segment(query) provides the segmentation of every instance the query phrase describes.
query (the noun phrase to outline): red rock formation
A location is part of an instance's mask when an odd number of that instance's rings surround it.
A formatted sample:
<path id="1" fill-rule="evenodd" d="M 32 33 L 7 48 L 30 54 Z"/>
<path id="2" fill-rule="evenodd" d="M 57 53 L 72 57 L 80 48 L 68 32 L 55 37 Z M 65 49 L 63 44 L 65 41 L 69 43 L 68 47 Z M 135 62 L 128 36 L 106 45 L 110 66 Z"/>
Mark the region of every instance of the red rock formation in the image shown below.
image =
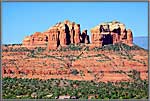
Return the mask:
<path id="1" fill-rule="evenodd" d="M 90 43 L 89 36 L 88 34 L 87 36 L 87 30 L 83 30 L 81 36 L 80 41 L 81 39 L 81 43 L 84 43 L 89 44 Z"/>
<path id="2" fill-rule="evenodd" d="M 49 38 L 47 39 L 49 40 L 48 43 L 48 49 L 56 49 L 59 45 L 61 46 L 65 46 L 71 44 L 69 43 L 73 43 L 77 44 L 80 43 L 80 38 L 81 34 L 80 29 L 80 24 L 76 24 L 75 22 L 70 22 L 69 20 L 65 20 L 64 22 L 57 23 L 56 25 L 50 28 L 47 34 Z M 53 38 L 54 36 L 58 38 L 56 40 L 52 40 L 52 36 Z"/>
<path id="3" fill-rule="evenodd" d="M 30 45 L 30 36 L 26 36 L 23 41 L 23 45 Z"/>
<path id="4" fill-rule="evenodd" d="M 102 45 L 103 40 L 101 39 L 103 39 L 103 35 L 101 33 L 100 35 L 99 28 L 97 25 L 96 28 L 95 26 L 92 30 L 91 28 L 91 36 L 92 46 L 95 47 L 96 46 L 101 47 Z"/>
<path id="5" fill-rule="evenodd" d="M 87 30 L 83 30 L 82 35 L 80 29 L 80 24 L 76 24 L 75 22 L 71 22 L 68 20 L 63 21 L 65 22 L 60 22 L 50 28 L 46 31 L 42 33 L 41 32 L 37 32 L 30 36 L 25 37 L 25 38 L 23 41 L 23 45 L 29 46 L 33 46 L 46 45 L 48 42 L 48 49 L 57 49 L 59 45 L 60 46 L 65 46 L 71 44 L 86 43 L 86 44 L 90 43 L 89 36 L 88 34 L 87 36 Z M 102 23 L 91 29 L 91 37 L 92 45 L 90 46 L 96 46 L 100 47 L 104 45 L 111 44 L 119 43 L 121 42 L 130 45 L 134 44 L 133 43 L 133 36 L 131 30 L 126 31 L 125 25 L 121 23 L 116 21 L 111 21 L 113 22 L 103 23 Z"/>
<path id="6" fill-rule="evenodd" d="M 69 43 L 73 43 L 77 44 L 81 42 L 80 38 L 81 36 L 80 28 L 80 24 L 76 24 L 75 22 L 70 22 L 69 20 L 65 20 L 64 22 L 57 23 L 56 25 L 51 27 L 51 28 L 44 32 L 43 33 L 37 32 L 30 36 L 25 38 L 23 41 L 23 44 L 26 45 L 38 45 L 47 43 L 48 40 L 48 49 L 56 49 L 59 45 L 61 46 L 65 46 L 71 44 Z M 90 36 L 86 35 L 87 37 L 85 39 L 87 44 L 88 42 L 89 44 L 89 37 Z"/>
<path id="7" fill-rule="evenodd" d="M 50 29 L 50 33 L 48 37 L 48 49 L 56 49 L 57 48 L 58 34 L 58 28 L 56 27 L 52 27 L 54 28 Z"/>
<path id="8" fill-rule="evenodd" d="M 120 40 L 126 39 L 126 29 L 124 24 L 119 24 L 121 31 L 120 29 L 121 33 Z"/>
<path id="9" fill-rule="evenodd" d="M 25 37 L 25 39 L 23 41 L 23 45 L 30 46 L 43 45 L 45 45 L 48 41 L 48 37 L 44 34 L 43 34 L 40 32 L 35 32 L 33 35 Z"/>
<path id="10" fill-rule="evenodd" d="M 47 40 L 46 42 L 46 37 L 48 36 L 46 36 L 40 32 L 36 32 L 32 35 L 31 36 L 31 41 L 30 45 L 41 45 L 46 44 Z"/>
<path id="11" fill-rule="evenodd" d="M 85 43 L 88 44 L 90 44 L 90 38 L 88 34 L 85 39 Z"/>
<path id="12" fill-rule="evenodd" d="M 75 44 L 80 43 L 80 33 L 81 35 L 80 30 L 80 24 L 76 24 L 75 27 L 75 31 L 74 42 Z"/>
<path id="13" fill-rule="evenodd" d="M 133 45 L 133 36 L 131 30 L 126 31 L 125 25 L 117 21 L 111 21 L 113 22 L 103 23 L 91 29 L 91 37 L 92 43 L 95 47 L 95 45 L 99 47 L 100 46 L 106 45 L 109 44 L 113 44 L 122 42 L 123 43 L 127 44 L 131 46 Z M 100 36 L 101 34 L 101 38 Z"/>
<path id="14" fill-rule="evenodd" d="M 118 39 L 116 33 L 111 32 L 113 33 L 111 33 L 112 36 L 113 44 L 117 43 Z"/>
<path id="15" fill-rule="evenodd" d="M 133 45 L 133 35 L 131 30 L 129 28 L 127 31 L 127 44 L 131 46 Z"/>
<path id="16" fill-rule="evenodd" d="M 75 43 L 75 38 L 74 40 L 75 32 L 75 22 L 73 22 L 72 25 L 71 27 L 70 25 L 71 29 L 70 33 L 71 39 L 71 43 Z"/>

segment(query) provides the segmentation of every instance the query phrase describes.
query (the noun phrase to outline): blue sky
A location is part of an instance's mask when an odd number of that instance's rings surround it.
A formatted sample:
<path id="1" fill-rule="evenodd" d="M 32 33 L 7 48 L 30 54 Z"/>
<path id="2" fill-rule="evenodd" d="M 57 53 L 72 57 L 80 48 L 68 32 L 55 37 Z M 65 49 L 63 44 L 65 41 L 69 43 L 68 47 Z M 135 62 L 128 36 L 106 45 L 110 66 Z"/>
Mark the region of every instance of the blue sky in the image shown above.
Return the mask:
<path id="1" fill-rule="evenodd" d="M 81 30 L 86 29 L 88 30 L 88 34 L 90 35 L 90 29 L 100 23 L 115 20 L 117 20 L 125 24 L 127 28 L 129 28 L 133 31 L 133 35 L 136 36 L 148 36 L 148 3 L 146 2 L 3 2 L 2 5 L 2 43 L 4 44 L 8 44 L 21 43 L 23 39 L 25 36 L 33 34 L 35 32 L 43 32 L 47 30 L 50 27 L 56 24 L 56 23 L 64 20 L 67 19 L 71 21 L 74 21 L 81 24 Z"/>

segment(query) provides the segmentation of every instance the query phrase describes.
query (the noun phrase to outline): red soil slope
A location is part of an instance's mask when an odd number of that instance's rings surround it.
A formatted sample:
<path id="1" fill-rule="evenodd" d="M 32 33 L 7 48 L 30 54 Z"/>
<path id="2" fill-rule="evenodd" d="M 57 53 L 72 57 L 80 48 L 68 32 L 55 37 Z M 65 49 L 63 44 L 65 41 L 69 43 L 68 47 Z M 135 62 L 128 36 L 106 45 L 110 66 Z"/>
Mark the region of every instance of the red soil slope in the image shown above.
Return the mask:
<path id="1" fill-rule="evenodd" d="M 42 48 L 31 49 L 23 48 L 20 46 L 15 45 L 17 46 L 2 46 L 3 51 L 2 52 L 2 76 L 4 77 L 31 78 L 47 79 L 54 78 L 60 78 L 74 80 L 86 80 L 103 81 L 105 82 L 110 81 L 114 82 L 119 81 L 128 81 L 133 79 L 127 75 L 130 74 L 130 71 L 135 70 L 140 72 L 140 75 L 141 79 L 148 79 L 148 52 L 142 49 L 136 50 L 125 51 L 99 50 L 97 51 L 93 49 L 94 50 L 86 50 L 86 46 L 82 47 L 82 49 L 80 50 L 58 50 L 52 51 L 42 50 Z"/>

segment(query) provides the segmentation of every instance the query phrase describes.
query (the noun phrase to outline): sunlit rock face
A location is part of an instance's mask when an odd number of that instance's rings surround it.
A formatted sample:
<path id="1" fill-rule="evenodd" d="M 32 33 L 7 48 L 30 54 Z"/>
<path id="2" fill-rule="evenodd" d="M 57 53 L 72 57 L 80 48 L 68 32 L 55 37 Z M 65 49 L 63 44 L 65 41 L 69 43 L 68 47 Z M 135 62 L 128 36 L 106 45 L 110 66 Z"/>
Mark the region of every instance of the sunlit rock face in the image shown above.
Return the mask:
<path id="1" fill-rule="evenodd" d="M 60 46 L 66 46 L 70 44 L 77 44 L 81 43 L 88 44 L 90 43 L 90 39 L 86 29 L 85 29 L 81 31 L 80 24 L 75 23 L 68 20 L 65 20 L 65 21 L 57 23 L 44 32 L 36 32 L 33 34 L 24 38 L 23 42 L 23 46 L 24 45 L 28 47 L 30 46 L 34 46 L 47 45 L 48 50 L 52 49 L 56 49 Z M 124 43 L 130 46 L 134 45 L 133 44 L 133 35 L 131 30 L 130 29 L 126 29 L 125 24 L 121 23 L 117 21 L 111 21 L 113 22 L 108 22 L 102 23 L 96 26 L 91 29 L 91 38 L 92 44 L 90 44 L 90 46 L 95 47 L 101 47 L 105 45 L 119 43 Z"/>
<path id="2" fill-rule="evenodd" d="M 44 34 L 40 32 L 36 32 L 30 36 L 25 37 L 23 41 L 23 45 L 29 46 L 36 45 L 43 45 L 47 43 L 48 41 L 48 37 Z"/>
<path id="3" fill-rule="evenodd" d="M 124 43 L 131 46 L 133 45 L 133 38 L 132 31 L 130 29 L 126 30 L 125 24 L 121 23 L 117 21 L 111 21 L 113 22 L 108 22 L 102 23 L 98 25 L 91 29 L 91 40 L 93 45 L 96 46 L 103 46 L 108 44 L 123 43 Z"/>
<path id="4" fill-rule="evenodd" d="M 78 24 L 74 22 L 68 21 L 70 20 L 66 20 L 62 22 L 60 22 L 51 27 L 46 31 L 41 33 L 42 32 L 36 32 L 32 35 L 25 37 L 23 41 L 23 45 L 28 46 L 35 46 L 44 45 L 48 44 L 48 49 L 57 49 L 59 45 L 60 46 L 65 46 L 71 44 L 85 43 L 88 44 L 90 43 L 89 35 L 87 35 L 87 30 L 83 30 L 83 31 L 81 34 L 80 24 Z"/>

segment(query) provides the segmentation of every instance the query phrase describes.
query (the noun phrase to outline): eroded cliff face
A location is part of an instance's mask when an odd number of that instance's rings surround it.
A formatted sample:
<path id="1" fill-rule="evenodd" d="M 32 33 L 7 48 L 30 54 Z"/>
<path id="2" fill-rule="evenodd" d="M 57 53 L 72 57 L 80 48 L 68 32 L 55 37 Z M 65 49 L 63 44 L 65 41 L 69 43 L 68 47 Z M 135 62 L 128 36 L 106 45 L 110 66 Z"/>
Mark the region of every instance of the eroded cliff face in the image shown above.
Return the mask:
<path id="1" fill-rule="evenodd" d="M 50 28 L 46 31 L 42 33 L 38 32 L 37 32 L 30 36 L 25 37 L 25 39 L 23 41 L 23 45 L 29 46 L 34 45 L 32 46 L 41 45 L 45 45 L 47 42 L 48 46 L 48 49 L 56 49 L 60 46 L 64 46 L 68 45 L 72 43 L 72 44 L 85 43 L 89 44 L 90 43 L 89 36 L 88 34 L 87 36 L 87 30 L 83 30 L 83 31 L 81 34 L 80 24 L 76 24 L 75 22 L 72 22 L 68 20 L 63 21 L 65 22 L 60 22 Z"/>
<path id="2" fill-rule="evenodd" d="M 126 45 L 132 46 L 133 44 L 133 37 L 131 29 L 126 29 L 125 24 L 123 24 L 117 21 L 114 21 L 110 22 L 102 23 L 98 25 L 91 29 L 91 39 L 93 46 L 103 46 L 108 44 L 123 43 L 128 44 Z"/>
<path id="3" fill-rule="evenodd" d="M 33 35 L 25 37 L 23 41 L 23 45 L 24 45 L 27 47 L 31 46 L 35 46 L 46 45 L 47 43 L 47 47 L 50 51 L 52 49 L 56 49 L 60 46 L 64 47 L 70 44 L 74 44 L 83 43 L 88 44 L 90 43 L 90 39 L 86 29 L 82 31 L 81 32 L 80 26 L 81 25 L 76 23 L 68 20 L 65 20 L 65 21 L 57 23 L 57 24 L 49 28 L 47 31 L 43 32 L 35 32 Z M 133 35 L 131 29 L 126 29 L 125 24 L 123 24 L 117 21 L 111 21 L 113 22 L 102 23 L 98 25 L 91 29 L 91 38 L 92 44 L 90 44 L 91 48 L 94 47 L 99 47 L 110 44 L 120 43 L 124 43 L 130 46 L 134 45 L 133 44 Z"/>
<path id="4" fill-rule="evenodd" d="M 48 36 L 40 32 L 35 32 L 35 33 L 29 36 L 25 37 L 23 41 L 23 45 L 27 46 L 28 48 L 28 46 L 37 45 L 43 45 L 47 43 L 48 41 Z"/>

